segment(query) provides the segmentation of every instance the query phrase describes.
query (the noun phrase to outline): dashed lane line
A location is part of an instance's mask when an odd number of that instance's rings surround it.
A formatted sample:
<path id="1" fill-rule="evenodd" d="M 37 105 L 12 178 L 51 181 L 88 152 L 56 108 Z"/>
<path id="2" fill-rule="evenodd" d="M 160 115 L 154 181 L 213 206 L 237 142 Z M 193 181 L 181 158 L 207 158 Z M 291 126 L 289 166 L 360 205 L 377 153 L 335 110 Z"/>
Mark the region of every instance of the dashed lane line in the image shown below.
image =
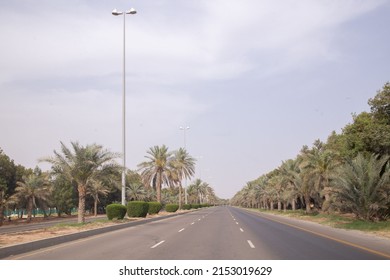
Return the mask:
<path id="1" fill-rule="evenodd" d="M 255 247 L 251 241 L 252 240 L 247 240 L 248 243 L 251 248 L 254 249 Z"/>
<path id="2" fill-rule="evenodd" d="M 150 248 L 153 249 L 159 246 L 160 245 L 166 241 L 165 240 L 161 241 Z"/>

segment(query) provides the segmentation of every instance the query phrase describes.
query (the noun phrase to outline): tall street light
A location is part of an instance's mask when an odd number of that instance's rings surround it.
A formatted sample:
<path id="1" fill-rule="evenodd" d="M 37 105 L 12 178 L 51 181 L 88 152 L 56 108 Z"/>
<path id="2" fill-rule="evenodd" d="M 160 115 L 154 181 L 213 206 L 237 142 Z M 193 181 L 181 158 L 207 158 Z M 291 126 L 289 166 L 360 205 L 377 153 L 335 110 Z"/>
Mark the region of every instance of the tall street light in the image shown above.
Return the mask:
<path id="1" fill-rule="evenodd" d="M 132 7 L 130 10 L 123 12 L 116 9 L 112 10 L 112 15 L 116 16 L 123 15 L 123 94 L 122 115 L 123 119 L 122 134 L 122 150 L 123 154 L 122 179 L 122 188 L 121 199 L 122 205 L 125 205 L 126 201 L 125 197 L 125 193 L 126 189 L 125 190 L 126 180 L 126 142 L 125 144 L 126 139 L 125 118 L 126 117 L 125 102 L 126 101 L 125 96 L 125 89 L 126 85 L 125 78 L 126 77 L 125 70 L 125 18 L 126 14 L 136 14 L 136 10 Z"/>
<path id="2" fill-rule="evenodd" d="M 180 126 L 180 130 L 183 130 L 184 138 L 184 148 L 186 151 L 186 130 L 190 129 L 190 127 L 188 126 L 184 127 Z M 188 204 L 187 191 L 187 178 L 185 178 L 185 185 L 184 190 L 185 200 L 185 204 Z"/>

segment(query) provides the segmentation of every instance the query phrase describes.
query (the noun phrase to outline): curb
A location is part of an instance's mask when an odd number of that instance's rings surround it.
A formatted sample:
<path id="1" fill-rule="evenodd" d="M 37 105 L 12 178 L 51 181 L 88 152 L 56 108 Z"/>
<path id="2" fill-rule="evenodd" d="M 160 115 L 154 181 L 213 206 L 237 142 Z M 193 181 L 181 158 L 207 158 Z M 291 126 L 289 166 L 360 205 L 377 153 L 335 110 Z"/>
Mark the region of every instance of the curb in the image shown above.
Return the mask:
<path id="1" fill-rule="evenodd" d="M 4 259 L 11 256 L 22 254 L 32 251 L 45 248 L 67 242 L 69 242 L 109 232 L 126 228 L 144 224 L 151 222 L 165 219 L 182 215 L 192 212 L 184 212 L 171 215 L 164 216 L 142 220 L 130 222 L 123 224 L 115 225 L 76 233 L 39 240 L 21 244 L 13 245 L 6 247 L 0 248 L 0 259 Z"/>

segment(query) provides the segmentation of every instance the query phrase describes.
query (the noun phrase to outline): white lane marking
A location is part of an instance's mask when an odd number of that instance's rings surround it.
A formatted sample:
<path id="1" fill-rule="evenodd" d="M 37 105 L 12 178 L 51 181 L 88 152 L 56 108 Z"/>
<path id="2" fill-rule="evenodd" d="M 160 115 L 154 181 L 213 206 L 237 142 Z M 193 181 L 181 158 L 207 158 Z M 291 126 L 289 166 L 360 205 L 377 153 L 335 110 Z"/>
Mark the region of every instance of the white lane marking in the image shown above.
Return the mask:
<path id="1" fill-rule="evenodd" d="M 201 221 L 201 219 L 198 219 L 198 221 Z"/>
<path id="2" fill-rule="evenodd" d="M 191 225 L 195 224 L 195 222 L 192 222 Z"/>
<path id="3" fill-rule="evenodd" d="M 160 242 L 151 247 L 151 249 L 153 249 L 165 242 L 165 240 L 164 240 Z"/>
<path id="4" fill-rule="evenodd" d="M 247 240 L 248 243 L 251 248 L 255 248 L 255 247 L 251 241 L 249 240 Z"/>
<path id="5" fill-rule="evenodd" d="M 182 228 L 182 229 L 177 232 L 181 232 L 185 230 L 185 228 Z"/>
<path id="6" fill-rule="evenodd" d="M 236 222 L 237 225 L 240 223 Z"/>
<path id="7" fill-rule="evenodd" d="M 244 231 L 241 227 L 240 230 L 241 232 L 245 232 Z"/>

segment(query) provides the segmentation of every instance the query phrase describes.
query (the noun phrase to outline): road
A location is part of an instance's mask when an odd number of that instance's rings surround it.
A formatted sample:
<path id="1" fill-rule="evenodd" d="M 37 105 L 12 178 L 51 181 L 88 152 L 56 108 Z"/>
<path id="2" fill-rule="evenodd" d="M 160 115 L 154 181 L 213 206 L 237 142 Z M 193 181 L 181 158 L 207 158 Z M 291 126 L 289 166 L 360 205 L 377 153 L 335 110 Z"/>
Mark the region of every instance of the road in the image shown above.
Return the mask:
<path id="1" fill-rule="evenodd" d="M 254 213 L 231 207 L 212 207 L 183 215 L 111 232 L 75 241 L 12 257 L 12 259 L 26 259 L 49 260 L 53 259 L 74 260 L 113 260 L 117 259 L 154 260 L 241 260 L 249 259 L 292 260 L 355 260 L 390 259 L 390 242 L 386 240 L 369 238 L 365 235 L 352 235 L 347 232 L 301 222 L 293 222 L 289 220 L 258 213 Z"/>

